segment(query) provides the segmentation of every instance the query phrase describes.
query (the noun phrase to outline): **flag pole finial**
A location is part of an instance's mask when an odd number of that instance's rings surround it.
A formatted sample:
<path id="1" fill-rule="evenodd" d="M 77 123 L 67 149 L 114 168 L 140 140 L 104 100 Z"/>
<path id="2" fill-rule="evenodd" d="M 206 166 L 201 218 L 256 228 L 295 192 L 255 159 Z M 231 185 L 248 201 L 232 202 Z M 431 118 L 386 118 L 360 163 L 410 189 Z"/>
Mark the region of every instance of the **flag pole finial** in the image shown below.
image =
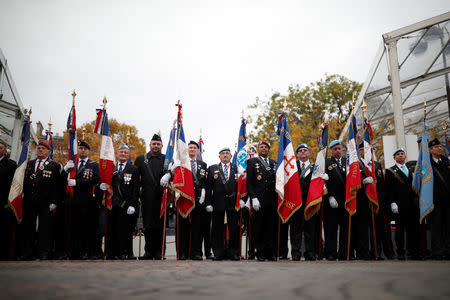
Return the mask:
<path id="1" fill-rule="evenodd" d="M 75 98 L 77 94 L 76 95 L 75 89 L 74 89 L 71 95 L 72 95 L 73 99 L 73 107 L 75 104 Z"/>
<path id="2" fill-rule="evenodd" d="M 241 115 L 242 119 L 244 119 L 244 108 L 242 108 Z"/>
<path id="3" fill-rule="evenodd" d="M 355 111 L 355 94 L 352 94 L 352 115 L 354 115 Z"/>
<path id="4" fill-rule="evenodd" d="M 86 132 L 86 128 L 83 128 L 82 131 L 82 140 L 86 139 L 85 138 Z"/>
<path id="5" fill-rule="evenodd" d="M 130 130 L 129 128 L 126 135 L 126 140 L 128 145 L 129 143 L 130 137 L 131 135 Z"/>
<path id="6" fill-rule="evenodd" d="M 367 118 L 367 106 L 365 101 L 363 98 L 363 104 L 361 106 L 363 113 L 363 117 L 366 118 Z"/>
<path id="7" fill-rule="evenodd" d="M 287 108 L 287 102 L 285 97 L 283 105 L 283 111 L 286 112 Z"/>
<path id="8" fill-rule="evenodd" d="M 105 95 L 103 99 L 104 109 L 105 109 L 107 103 L 107 99 Z"/>
<path id="9" fill-rule="evenodd" d="M 328 119 L 329 116 L 327 111 L 325 111 L 324 116 L 324 121 L 325 123 L 329 120 Z"/>
<path id="10" fill-rule="evenodd" d="M 202 128 L 200 128 L 200 139 L 202 135 Z"/>
<path id="11" fill-rule="evenodd" d="M 53 125 L 51 121 L 51 116 L 48 123 L 48 129 L 50 133 L 51 131 L 52 125 Z"/>
<path id="12" fill-rule="evenodd" d="M 426 101 L 427 103 L 427 100 L 425 96 L 424 103 L 424 119 L 426 119 L 426 114 L 427 110 L 426 109 L 427 105 Z"/>

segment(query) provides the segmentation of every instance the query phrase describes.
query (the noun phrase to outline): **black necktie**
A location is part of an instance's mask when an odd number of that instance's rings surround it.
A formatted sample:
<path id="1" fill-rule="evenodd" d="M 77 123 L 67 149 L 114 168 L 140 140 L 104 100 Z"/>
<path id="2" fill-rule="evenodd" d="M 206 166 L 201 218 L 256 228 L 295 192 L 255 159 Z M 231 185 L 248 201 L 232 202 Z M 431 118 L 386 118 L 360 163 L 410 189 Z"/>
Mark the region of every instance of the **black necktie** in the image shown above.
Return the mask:
<path id="1" fill-rule="evenodd" d="M 121 163 L 119 165 L 119 169 L 118 171 L 121 175 L 123 171 L 123 163 Z"/>
<path id="2" fill-rule="evenodd" d="M 83 160 L 81 160 L 80 163 L 78 170 L 81 170 L 84 166 L 85 161 Z"/>

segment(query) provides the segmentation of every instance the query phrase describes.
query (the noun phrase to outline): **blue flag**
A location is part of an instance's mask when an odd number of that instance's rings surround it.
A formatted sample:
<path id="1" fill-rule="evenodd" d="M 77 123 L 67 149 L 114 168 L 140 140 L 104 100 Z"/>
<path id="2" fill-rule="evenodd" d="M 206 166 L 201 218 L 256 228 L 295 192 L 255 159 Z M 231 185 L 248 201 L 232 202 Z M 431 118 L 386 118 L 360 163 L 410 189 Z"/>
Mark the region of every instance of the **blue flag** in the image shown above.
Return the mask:
<path id="1" fill-rule="evenodd" d="M 203 147 L 204 143 L 201 136 L 200 136 L 198 144 L 199 146 L 199 152 L 196 159 L 200 161 L 203 161 L 202 156 L 203 151 L 204 153 Z"/>
<path id="2" fill-rule="evenodd" d="M 448 158 L 450 158 L 450 150 L 449 139 L 446 135 L 445 138 L 445 148 L 444 146 L 445 156 Z"/>
<path id="3" fill-rule="evenodd" d="M 170 133 L 169 142 L 166 149 L 166 154 L 163 167 L 166 171 L 169 167 L 169 164 L 173 161 L 174 145 L 176 130 L 175 128 L 172 128 Z"/>
<path id="4" fill-rule="evenodd" d="M 413 190 L 417 193 L 419 197 L 420 217 L 420 223 L 422 223 L 424 218 L 432 211 L 434 207 L 433 202 L 433 186 L 434 188 L 433 172 L 430 160 L 430 155 L 428 149 L 428 141 L 426 131 L 426 125 L 424 119 L 423 126 L 423 131 L 418 159 L 415 168 L 413 179 Z"/>

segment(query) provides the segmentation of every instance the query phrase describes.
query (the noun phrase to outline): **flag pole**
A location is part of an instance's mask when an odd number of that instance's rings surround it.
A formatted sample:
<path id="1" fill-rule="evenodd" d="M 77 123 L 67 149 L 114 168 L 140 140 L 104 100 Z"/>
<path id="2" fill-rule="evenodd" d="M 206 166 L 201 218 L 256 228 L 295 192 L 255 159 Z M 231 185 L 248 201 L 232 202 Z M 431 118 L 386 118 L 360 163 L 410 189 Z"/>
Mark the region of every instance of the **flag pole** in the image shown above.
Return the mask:
<path id="1" fill-rule="evenodd" d="M 372 226 L 373 240 L 374 248 L 375 260 L 378 260 L 378 253 L 376 237 L 375 223 L 374 212 L 374 206 L 372 205 L 370 205 L 371 212 Z M 364 122 L 365 122 L 366 130 L 370 130 L 368 129 L 367 116 L 367 106 L 364 99 L 363 98 L 363 103 L 361 106 L 362 109 Z M 373 154 L 372 157 L 372 166 L 374 166 L 373 161 Z M 375 175 L 375 170 L 373 170 L 374 172 Z M 372 148 L 371 151 L 372 153 Z"/>
<path id="2" fill-rule="evenodd" d="M 164 196 L 163 202 L 164 200 L 164 213 L 163 228 L 162 243 L 161 260 L 164 260 L 165 251 L 165 247 L 166 229 L 166 223 L 167 205 L 167 186 L 166 188 L 165 186 L 163 194 Z"/>
<path id="3" fill-rule="evenodd" d="M 420 227 L 421 225 L 421 240 L 422 256 L 422 260 L 425 260 L 425 251 L 426 245 L 425 247 L 426 239 L 426 227 L 425 222 L 421 222 Z M 425 96 L 424 103 L 424 122 L 425 124 L 427 109 L 426 111 L 427 105 L 427 99 Z M 426 129 L 424 126 L 424 130 Z M 420 151 L 420 146 L 419 149 Z M 425 125 L 426 127 L 426 124 Z"/>
<path id="4" fill-rule="evenodd" d="M 323 201 L 321 201 L 320 206 L 320 213 L 319 232 L 319 241 L 318 256 L 318 260 L 321 261 L 322 257 L 321 258 L 322 252 L 322 247 L 323 243 L 322 238 L 322 227 L 324 210 L 324 206 Z M 324 122 L 327 123 L 328 119 L 328 114 L 325 110 L 324 118 Z M 319 147 L 318 152 L 322 151 L 321 150 L 321 144 L 319 144 Z M 325 162 L 327 158 L 327 154 L 325 154 Z M 326 145 L 328 145 L 328 141 L 326 141 Z M 323 144 L 324 143 L 322 139 L 322 146 Z M 322 128 L 321 125 L 320 128 Z"/>
<path id="5" fill-rule="evenodd" d="M 348 233 L 347 250 L 347 261 L 350 260 L 350 252 L 351 234 L 351 214 L 349 213 Z M 355 101 L 355 96 L 353 93 L 352 98 L 352 111 L 351 116 L 354 116 L 355 111 L 355 105 L 354 107 Z M 353 126 L 353 125 L 354 124 L 350 125 Z"/>
<path id="6" fill-rule="evenodd" d="M 242 208 L 240 208 L 239 211 L 239 260 L 243 259 L 242 258 Z M 244 118 L 244 110 L 242 107 L 241 116 L 241 120 L 245 119 Z M 237 161 L 237 156 L 236 159 Z"/>
<path id="7" fill-rule="evenodd" d="M 278 233 L 277 238 L 278 236 L 277 247 L 277 258 L 276 256 L 277 261 L 279 261 L 280 253 L 280 239 L 281 223 L 281 219 L 279 215 L 278 216 Z M 283 111 L 286 115 L 287 107 L 287 102 L 285 97 L 283 105 Z"/>
<path id="8" fill-rule="evenodd" d="M 105 213 L 104 214 L 104 260 L 108 259 L 107 258 L 107 232 L 108 234 L 107 227 L 108 227 L 107 220 L 108 220 L 107 215 L 107 200 L 105 197 L 105 191 L 103 191 L 103 199 L 105 199 L 104 204 Z M 103 110 L 106 110 L 106 106 L 107 100 L 105 95 L 103 101 L 104 107 L 103 105 Z"/>
<path id="9" fill-rule="evenodd" d="M 67 228 L 67 232 L 66 251 L 67 259 L 70 259 L 70 255 L 71 253 L 70 249 L 71 239 L 71 221 L 72 211 L 71 209 L 73 197 L 73 187 L 71 190 L 69 187 L 68 198 L 68 220 L 67 224 L 68 224 Z M 74 108 L 75 105 L 75 98 L 77 94 L 76 95 L 75 88 L 72 93 L 73 100 L 72 104 Z M 75 167 L 77 164 L 76 160 L 75 162 L 75 157 L 71 157 L 74 161 Z M 68 128 L 69 130 L 69 136 L 70 134 L 70 130 L 75 130 L 75 128 Z M 68 174 L 68 179 L 70 179 L 70 171 Z M 70 137 L 69 140 L 70 142 Z"/>

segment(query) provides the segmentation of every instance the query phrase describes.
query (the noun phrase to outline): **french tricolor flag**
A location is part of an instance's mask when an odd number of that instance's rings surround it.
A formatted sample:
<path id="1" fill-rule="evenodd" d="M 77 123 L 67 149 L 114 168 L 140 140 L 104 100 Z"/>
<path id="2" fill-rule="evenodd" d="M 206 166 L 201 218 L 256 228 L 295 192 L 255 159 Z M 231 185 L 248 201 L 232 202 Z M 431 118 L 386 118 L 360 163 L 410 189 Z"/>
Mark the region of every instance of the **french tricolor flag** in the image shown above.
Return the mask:
<path id="1" fill-rule="evenodd" d="M 179 163 L 179 165 L 175 170 L 172 185 L 173 189 L 175 192 L 175 202 L 180 214 L 185 218 L 186 218 L 195 206 L 195 194 L 193 182 L 193 178 L 188 150 L 188 146 L 185 141 L 185 137 L 182 122 L 182 113 L 181 111 L 182 107 L 180 103 L 178 103 L 178 116 L 176 148 L 176 159 Z"/>
<path id="2" fill-rule="evenodd" d="M 302 205 L 302 199 L 298 171 L 290 134 L 285 113 L 279 113 L 278 130 L 278 134 L 280 138 L 276 172 L 276 190 L 278 194 L 278 213 L 283 223 L 286 223 L 289 219 Z"/>
<path id="3" fill-rule="evenodd" d="M 246 127 L 247 121 L 242 117 L 242 121 L 239 134 L 237 154 L 236 155 L 236 159 L 238 175 L 238 180 L 237 184 L 238 184 L 236 201 L 235 206 L 236 211 L 239 211 L 240 207 L 240 200 L 247 195 L 247 190 L 246 186 L 247 178 L 247 168 L 248 152 L 246 148 Z"/>
<path id="4" fill-rule="evenodd" d="M 361 178 L 357 147 L 356 143 L 357 131 L 356 119 L 354 115 L 352 115 L 351 124 L 349 130 L 347 146 L 347 157 L 346 180 L 346 194 L 345 207 L 349 214 L 351 216 L 356 213 L 357 206 L 356 199 L 356 195 L 358 190 L 361 186 Z"/>
<path id="5" fill-rule="evenodd" d="M 74 102 L 69 113 L 68 119 L 67 122 L 67 129 L 69 133 L 68 158 L 68 159 L 73 161 L 76 166 L 77 164 L 77 157 L 78 159 L 77 151 L 78 141 L 77 143 L 76 124 L 76 115 L 75 104 Z M 76 168 L 70 172 L 70 178 L 74 178 L 76 172 Z"/>
<path id="6" fill-rule="evenodd" d="M 376 181 L 374 161 L 373 150 L 371 146 L 371 142 L 373 139 L 373 133 L 370 124 L 366 118 L 364 120 L 364 156 L 362 159 L 364 163 L 365 172 L 367 177 L 372 177 L 374 181 L 371 183 L 366 184 L 365 188 L 365 192 L 375 213 L 378 213 L 379 208 L 378 197 L 376 189 Z"/>
<path id="7" fill-rule="evenodd" d="M 26 119 L 23 126 L 21 138 L 22 148 L 19 160 L 15 172 L 8 197 L 9 206 L 13 211 L 19 224 L 22 220 L 23 210 L 23 185 L 25 173 L 29 158 L 28 154 L 30 135 L 30 121 Z"/>
<path id="8" fill-rule="evenodd" d="M 109 135 L 109 129 L 108 118 L 107 113 L 105 108 L 101 110 L 97 110 L 97 117 L 96 124 L 94 132 L 98 134 L 102 135 L 102 139 L 100 153 L 100 176 L 101 182 L 107 184 L 107 190 L 104 195 L 103 204 L 106 202 L 107 209 L 112 209 L 112 191 L 111 182 L 115 167 L 115 163 L 114 148 L 112 139 Z"/>
<path id="9" fill-rule="evenodd" d="M 310 184 L 308 192 L 304 214 L 305 220 L 308 220 L 317 213 L 320 209 L 322 201 L 322 197 L 324 193 L 324 184 L 325 182 L 321 175 L 325 173 L 325 162 L 327 155 L 328 128 L 327 123 L 323 122 L 322 125 L 322 130 L 321 145 L 319 144 L 320 149 L 319 149 L 311 178 Z"/>

